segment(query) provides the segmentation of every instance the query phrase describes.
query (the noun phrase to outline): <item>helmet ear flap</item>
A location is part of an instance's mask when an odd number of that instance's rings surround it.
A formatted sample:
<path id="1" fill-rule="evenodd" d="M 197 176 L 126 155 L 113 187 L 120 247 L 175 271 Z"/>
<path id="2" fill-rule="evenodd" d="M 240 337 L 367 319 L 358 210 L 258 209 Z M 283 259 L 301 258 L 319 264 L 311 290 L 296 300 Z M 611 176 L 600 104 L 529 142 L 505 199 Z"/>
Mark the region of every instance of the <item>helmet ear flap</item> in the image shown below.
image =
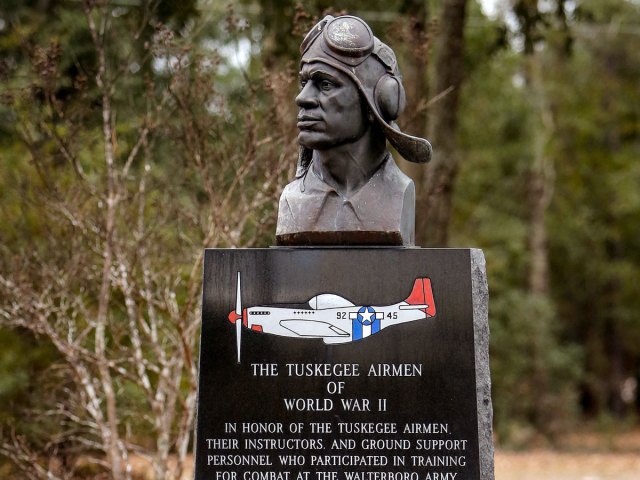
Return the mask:
<path id="1" fill-rule="evenodd" d="M 385 73 L 378 81 L 374 89 L 374 95 L 375 103 L 380 113 L 385 120 L 390 121 L 397 119 L 401 112 L 404 110 L 406 101 L 405 92 L 401 82 L 394 76 Z"/>

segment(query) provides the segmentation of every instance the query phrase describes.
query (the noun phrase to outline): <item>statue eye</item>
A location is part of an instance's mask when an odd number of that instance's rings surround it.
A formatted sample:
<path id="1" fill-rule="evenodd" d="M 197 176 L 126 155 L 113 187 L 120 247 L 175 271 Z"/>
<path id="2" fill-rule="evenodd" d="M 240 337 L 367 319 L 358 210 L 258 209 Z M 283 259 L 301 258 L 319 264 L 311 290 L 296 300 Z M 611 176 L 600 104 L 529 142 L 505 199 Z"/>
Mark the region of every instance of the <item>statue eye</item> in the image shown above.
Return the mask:
<path id="1" fill-rule="evenodd" d="M 305 86 L 307 82 L 307 80 L 300 80 L 300 89 L 302 90 Z"/>
<path id="2" fill-rule="evenodd" d="M 327 91 L 332 89 L 335 85 L 331 81 L 327 80 L 321 80 L 320 84 L 319 85 L 322 90 Z"/>

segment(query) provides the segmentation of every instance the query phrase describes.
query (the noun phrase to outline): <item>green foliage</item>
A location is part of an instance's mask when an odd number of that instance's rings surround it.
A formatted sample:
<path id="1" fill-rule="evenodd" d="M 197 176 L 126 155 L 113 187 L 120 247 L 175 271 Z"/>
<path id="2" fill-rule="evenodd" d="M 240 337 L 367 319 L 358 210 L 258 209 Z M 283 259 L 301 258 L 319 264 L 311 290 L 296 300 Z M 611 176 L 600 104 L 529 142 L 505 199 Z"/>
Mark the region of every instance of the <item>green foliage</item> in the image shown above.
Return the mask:
<path id="1" fill-rule="evenodd" d="M 528 294 L 512 289 L 504 295 L 495 295 L 491 303 L 492 335 L 491 348 L 496 432 L 500 441 L 518 446 L 524 446 L 534 439 L 535 433 L 542 433 L 552 440 L 572 427 L 577 411 L 577 397 L 575 386 L 581 375 L 581 350 L 575 345 L 563 345 L 558 341 L 560 326 L 554 306 L 548 299 Z"/>
<path id="2" fill-rule="evenodd" d="M 559 116 L 557 148 L 565 161 L 558 163 L 557 177 L 563 188 L 553 205 L 550 220 L 555 236 L 551 239 L 552 261 L 556 274 L 554 285 L 562 315 L 569 321 L 571 338 L 587 346 L 589 355 L 586 364 L 588 374 L 582 392 L 591 412 L 610 409 L 617 415 L 633 411 L 633 405 L 621 403 L 619 387 L 607 385 L 609 379 L 619 382 L 638 375 L 640 324 L 637 315 L 640 305 L 635 284 L 640 276 L 640 240 L 636 232 L 640 219 L 640 200 L 637 187 L 640 183 L 640 171 L 636 160 L 640 151 L 640 117 L 637 107 L 640 97 L 637 87 L 640 70 L 640 54 L 632 46 L 638 35 L 624 27 L 640 18 L 639 8 L 626 2 L 614 2 L 605 12 L 594 2 L 585 2 L 579 13 L 589 19 L 577 33 L 573 61 L 567 67 L 567 74 L 575 80 L 570 87 L 557 85 L 563 115 Z"/>
<path id="3" fill-rule="evenodd" d="M 482 246 L 486 253 L 491 295 L 492 361 L 496 426 L 499 438 L 519 445 L 541 432 L 553 438 L 583 408 L 582 414 L 631 413 L 635 406 L 620 399 L 623 380 L 638 377 L 638 296 L 633 294 L 640 272 L 637 226 L 639 222 L 638 186 L 639 121 L 638 117 L 640 58 L 632 46 L 638 33 L 625 27 L 639 20 L 638 7 L 620 0 L 603 10 L 601 2 L 581 2 L 569 23 L 571 51 L 564 50 L 564 32 L 550 18 L 536 25 L 537 58 L 543 73 L 543 95 L 551 110 L 552 130 L 543 152 L 553 163 L 553 196 L 546 215 L 550 266 L 549 295 L 541 298 L 528 293 L 527 280 L 529 265 L 529 208 L 527 178 L 533 155 L 531 138 L 540 121 L 531 107 L 522 54 L 509 48 L 491 56 L 481 54 L 490 43 L 490 30 L 474 32 L 472 73 L 467 82 L 461 114 L 460 142 L 464 157 L 454 202 L 454 244 Z"/>
<path id="4" fill-rule="evenodd" d="M 20 407 L 32 404 L 35 399 L 30 397 L 29 393 L 36 388 L 40 373 L 53 361 L 57 358 L 52 348 L 47 344 L 42 345 L 30 335 L 24 332 L 2 329 L 0 333 L 0 402 L 3 406 L 0 416 L 0 423 L 14 424 L 20 420 L 16 414 Z"/>

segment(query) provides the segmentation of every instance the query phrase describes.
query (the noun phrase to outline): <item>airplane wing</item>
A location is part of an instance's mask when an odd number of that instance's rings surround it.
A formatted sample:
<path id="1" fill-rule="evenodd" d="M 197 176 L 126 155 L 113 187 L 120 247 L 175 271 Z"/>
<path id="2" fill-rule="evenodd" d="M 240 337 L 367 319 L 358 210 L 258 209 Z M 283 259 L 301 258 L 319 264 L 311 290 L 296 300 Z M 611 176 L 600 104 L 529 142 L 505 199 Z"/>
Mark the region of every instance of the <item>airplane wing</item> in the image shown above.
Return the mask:
<path id="1" fill-rule="evenodd" d="M 327 322 L 312 320 L 298 320 L 293 319 L 289 320 L 281 320 L 280 325 L 299 336 L 304 337 L 350 337 L 349 333 Z"/>

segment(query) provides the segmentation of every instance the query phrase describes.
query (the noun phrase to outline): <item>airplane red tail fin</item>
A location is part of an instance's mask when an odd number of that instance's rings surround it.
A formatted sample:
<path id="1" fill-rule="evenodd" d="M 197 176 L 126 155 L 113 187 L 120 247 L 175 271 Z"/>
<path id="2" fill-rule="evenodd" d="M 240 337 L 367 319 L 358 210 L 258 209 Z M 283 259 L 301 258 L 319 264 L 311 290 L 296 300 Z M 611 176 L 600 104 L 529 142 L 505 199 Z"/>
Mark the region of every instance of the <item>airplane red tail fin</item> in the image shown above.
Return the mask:
<path id="1" fill-rule="evenodd" d="M 436 309 L 432 291 L 430 278 L 417 278 L 414 283 L 413 288 L 409 296 L 405 301 L 410 305 L 424 305 L 426 306 L 420 309 L 425 312 L 428 317 L 432 317 L 436 315 Z"/>

